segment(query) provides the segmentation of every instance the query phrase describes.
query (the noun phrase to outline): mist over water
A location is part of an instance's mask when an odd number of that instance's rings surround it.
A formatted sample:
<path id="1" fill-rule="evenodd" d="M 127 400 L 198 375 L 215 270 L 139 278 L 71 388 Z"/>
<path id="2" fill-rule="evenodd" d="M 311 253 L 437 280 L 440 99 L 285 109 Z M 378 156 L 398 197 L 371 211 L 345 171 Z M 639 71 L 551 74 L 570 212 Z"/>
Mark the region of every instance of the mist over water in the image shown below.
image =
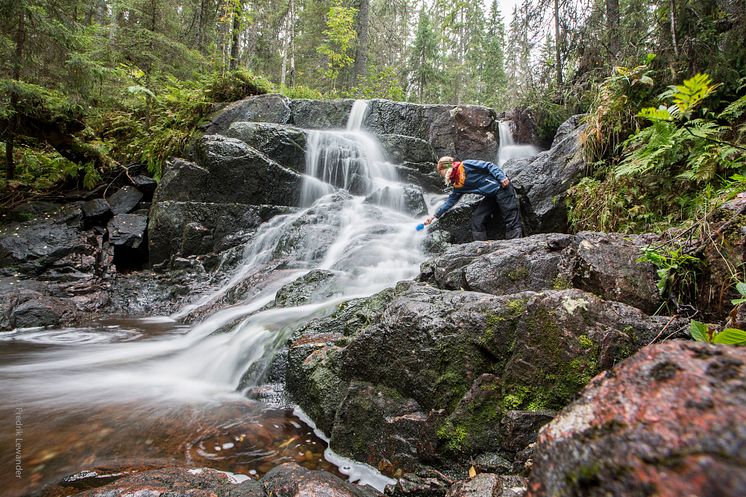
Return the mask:
<path id="1" fill-rule="evenodd" d="M 245 397 L 247 370 L 265 370 L 273 352 L 282 346 L 293 331 L 309 320 L 329 313 L 343 300 L 371 295 L 402 280 L 415 277 L 424 258 L 420 245 L 423 236 L 413 229 L 419 221 L 403 211 L 394 166 L 386 162 L 376 140 L 359 128 L 366 111 L 366 102 L 355 103 L 347 130 L 310 131 L 302 206 L 294 213 L 276 217 L 264 224 L 244 248 L 243 261 L 224 286 L 198 298 L 172 316 L 101 323 L 79 328 L 23 330 L 0 334 L 0 388 L 10 406 L 22 406 L 36 429 L 26 447 L 29 460 L 50 458 L 35 480 L 40 484 L 58 479 L 69 472 L 100 464 L 160 464 L 164 461 L 188 463 L 183 447 L 195 443 L 188 434 L 194 419 L 202 419 L 214 431 L 229 420 L 205 412 L 252 417 L 252 423 L 262 427 L 262 406 Z M 315 269 L 333 271 L 333 295 L 295 307 L 272 307 L 275 295 L 282 286 Z M 170 419 L 186 437 L 175 450 L 164 441 L 155 458 L 145 447 L 139 448 L 136 435 L 131 446 L 121 450 L 123 440 L 140 432 L 144 426 L 157 431 L 155 419 Z M 247 299 L 212 313 L 190 326 L 181 323 L 192 314 L 211 306 L 237 286 L 256 280 Z M 97 457 L 86 459 L 69 447 L 72 432 L 87 444 L 95 444 Z M 224 469 L 258 472 L 236 459 Z M 88 429 L 95 424 L 110 435 L 100 438 Z M 29 490 L 12 483 L 19 494 Z M 264 451 L 275 455 L 277 450 L 265 446 Z M 366 195 L 379 191 L 373 202 Z M 202 431 L 193 434 L 196 439 L 205 435 Z M 120 452 L 110 445 L 117 441 Z"/>

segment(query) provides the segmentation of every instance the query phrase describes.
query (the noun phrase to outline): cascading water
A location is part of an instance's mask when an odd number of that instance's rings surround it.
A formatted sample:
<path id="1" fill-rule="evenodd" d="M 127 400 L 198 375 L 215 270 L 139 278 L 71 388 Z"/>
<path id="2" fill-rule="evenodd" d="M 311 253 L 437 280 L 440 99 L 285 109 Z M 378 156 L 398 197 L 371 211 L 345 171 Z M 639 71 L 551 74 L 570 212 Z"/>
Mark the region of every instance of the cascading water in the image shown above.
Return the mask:
<path id="1" fill-rule="evenodd" d="M 498 126 L 500 143 L 498 153 L 498 165 L 502 167 L 508 160 L 532 157 L 538 154 L 539 150 L 536 146 L 528 144 L 516 144 L 514 140 L 510 125 L 508 121 L 499 121 Z"/>
<path id="2" fill-rule="evenodd" d="M 26 432 L 34 431 L 24 447 L 29 471 L 37 471 L 34 477 L 37 486 L 88 467 L 121 468 L 133 461 L 136 466 L 155 466 L 178 463 L 200 464 L 254 476 L 288 460 L 300 461 L 312 468 L 336 470 L 327 460 L 350 466 L 344 472 L 380 487 L 387 480 L 328 452 L 325 458 L 319 453 L 324 444 L 285 410 L 272 408 L 246 399 L 247 371 L 265 368 L 272 352 L 286 341 L 290 333 L 312 317 L 329 313 L 341 301 L 369 295 L 416 275 L 423 257 L 413 217 L 398 209 L 396 174 L 395 167 L 384 160 L 378 143 L 359 128 L 366 111 L 364 102 L 354 105 L 347 130 L 309 132 L 306 184 L 303 188 L 303 208 L 265 223 L 244 249 L 244 261 L 224 286 L 169 317 L 106 322 L 86 328 L 29 331 L 17 330 L 0 336 L 4 340 L 0 384 L 7 404 L 25 411 Z M 281 287 L 314 269 L 330 270 L 334 275 L 334 295 L 294 307 L 273 307 L 274 296 Z M 179 322 L 196 311 L 212 309 L 226 294 L 237 291 L 251 281 L 249 296 L 230 306 L 216 311 L 191 326 Z M 11 495 L 27 493 L 33 489 L 13 480 L 0 482 Z M 257 439 L 278 441 L 273 446 L 245 446 Z M 375 202 L 363 195 L 386 191 Z"/>

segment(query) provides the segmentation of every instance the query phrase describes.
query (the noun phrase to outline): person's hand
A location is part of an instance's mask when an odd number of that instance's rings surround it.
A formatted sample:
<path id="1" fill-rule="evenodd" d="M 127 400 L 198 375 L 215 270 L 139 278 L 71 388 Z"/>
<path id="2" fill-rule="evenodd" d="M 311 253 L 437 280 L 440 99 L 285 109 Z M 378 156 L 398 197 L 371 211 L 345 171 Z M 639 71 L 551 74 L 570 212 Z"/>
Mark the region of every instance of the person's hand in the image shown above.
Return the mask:
<path id="1" fill-rule="evenodd" d="M 510 181 L 507 177 L 500 183 L 502 188 L 507 188 L 510 183 Z"/>
<path id="2" fill-rule="evenodd" d="M 434 216 L 430 216 L 424 223 L 426 226 L 432 223 L 435 219 L 435 217 Z"/>

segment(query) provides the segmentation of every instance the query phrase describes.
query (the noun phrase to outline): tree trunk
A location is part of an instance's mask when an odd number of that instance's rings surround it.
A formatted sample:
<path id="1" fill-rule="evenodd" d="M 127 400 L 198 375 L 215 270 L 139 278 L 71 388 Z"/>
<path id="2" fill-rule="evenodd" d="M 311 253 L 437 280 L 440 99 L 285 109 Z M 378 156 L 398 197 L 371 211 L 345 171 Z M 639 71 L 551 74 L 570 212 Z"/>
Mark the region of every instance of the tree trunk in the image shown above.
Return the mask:
<path id="1" fill-rule="evenodd" d="M 231 43 L 229 61 L 229 70 L 236 70 L 238 66 L 239 52 L 239 47 L 242 9 L 243 5 L 241 0 L 236 0 L 234 8 L 232 20 Z"/>
<path id="2" fill-rule="evenodd" d="M 205 32 L 207 24 L 207 0 L 201 0 L 200 3 L 198 25 L 197 23 L 196 46 L 198 51 L 204 55 L 206 55 L 205 48 Z"/>
<path id="3" fill-rule="evenodd" d="M 678 45 L 676 33 L 676 19 L 675 0 L 670 0 L 669 4 L 670 14 L 670 29 L 671 33 L 672 45 L 674 55 L 678 60 L 679 54 Z"/>
<path id="4" fill-rule="evenodd" d="M 618 60 L 620 47 L 620 34 L 619 30 L 620 20 L 620 13 L 619 0 L 606 0 L 606 21 L 607 31 L 609 38 L 609 49 L 612 60 L 612 62 L 616 62 Z"/>
<path id="5" fill-rule="evenodd" d="M 367 70 L 368 42 L 369 28 L 369 16 L 370 0 L 359 0 L 359 6 L 357 22 L 357 41 L 352 84 L 355 86 L 365 78 Z"/>
<path id="6" fill-rule="evenodd" d="M 560 15 L 559 8 L 559 0 L 554 0 L 554 17 L 555 39 L 555 57 L 556 75 L 557 91 L 560 95 L 563 82 L 562 69 L 562 39 L 559 19 Z"/>
<path id="7" fill-rule="evenodd" d="M 14 81 L 20 81 L 23 62 L 26 34 L 25 6 L 23 0 L 16 0 L 15 4 L 17 11 L 18 24 L 16 30 L 14 38 L 15 48 L 13 60 L 13 65 L 12 76 Z M 6 145 L 6 179 L 11 181 L 15 176 L 14 148 L 15 142 L 15 137 L 19 128 L 20 116 L 18 109 L 18 96 L 16 91 L 12 91 L 10 97 L 10 108 L 14 114 L 7 132 Z"/>

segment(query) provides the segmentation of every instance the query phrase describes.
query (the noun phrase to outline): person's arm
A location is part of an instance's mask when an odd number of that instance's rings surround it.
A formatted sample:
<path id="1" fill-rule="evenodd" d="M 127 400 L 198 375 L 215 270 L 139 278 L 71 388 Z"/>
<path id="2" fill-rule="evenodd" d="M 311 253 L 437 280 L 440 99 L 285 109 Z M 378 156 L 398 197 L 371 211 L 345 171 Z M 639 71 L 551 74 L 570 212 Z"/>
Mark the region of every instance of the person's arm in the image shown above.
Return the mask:
<path id="1" fill-rule="evenodd" d="M 502 184 L 507 178 L 506 174 L 495 164 L 491 162 L 484 161 L 478 160 L 468 160 L 463 162 L 471 166 L 479 169 L 486 170 L 493 176 Z M 502 185 L 505 187 L 506 185 Z"/>
<path id="2" fill-rule="evenodd" d="M 442 205 L 436 210 L 435 215 L 436 218 L 440 218 L 443 215 L 455 205 L 459 200 L 463 194 L 454 190 L 448 197 L 444 204 Z"/>

